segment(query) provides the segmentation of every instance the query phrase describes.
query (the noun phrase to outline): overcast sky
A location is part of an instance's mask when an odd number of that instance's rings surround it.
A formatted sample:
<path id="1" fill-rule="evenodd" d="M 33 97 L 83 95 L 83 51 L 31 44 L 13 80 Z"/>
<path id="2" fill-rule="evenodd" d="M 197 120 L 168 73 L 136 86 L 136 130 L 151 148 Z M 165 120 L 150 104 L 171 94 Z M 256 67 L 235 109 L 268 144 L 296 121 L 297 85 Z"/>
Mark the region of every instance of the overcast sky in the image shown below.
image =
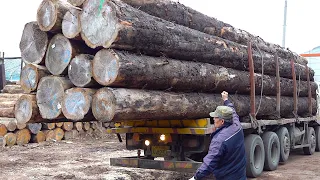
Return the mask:
<path id="1" fill-rule="evenodd" d="M 283 14 L 285 0 L 180 0 L 178 1 L 203 13 L 216 18 L 239 28 L 261 37 L 266 41 L 278 44 L 282 44 Z M 315 47 L 320 45 L 320 24 L 319 20 L 320 14 L 320 0 L 288 0 L 287 36 L 286 41 L 286 46 L 298 53 L 302 53 Z M 36 12 L 41 0 L 21 0 L 17 1 L 7 0 L 1 0 L 0 5 L 0 51 L 4 51 L 7 57 L 20 56 L 19 43 L 24 25 L 27 22 L 36 20 Z"/>

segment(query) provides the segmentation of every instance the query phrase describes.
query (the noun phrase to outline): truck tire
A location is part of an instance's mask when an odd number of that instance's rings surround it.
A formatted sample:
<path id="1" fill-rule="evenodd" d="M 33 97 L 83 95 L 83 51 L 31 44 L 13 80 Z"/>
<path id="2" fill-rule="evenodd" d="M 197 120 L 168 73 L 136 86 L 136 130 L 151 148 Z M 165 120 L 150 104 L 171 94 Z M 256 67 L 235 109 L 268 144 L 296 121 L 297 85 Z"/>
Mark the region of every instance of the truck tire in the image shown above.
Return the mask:
<path id="1" fill-rule="evenodd" d="M 277 133 L 279 139 L 280 145 L 280 157 L 279 161 L 283 163 L 285 163 L 288 159 L 289 157 L 291 144 L 290 137 L 288 130 L 286 127 L 280 127 L 282 128 L 278 129 L 276 133 Z"/>
<path id="2" fill-rule="evenodd" d="M 265 132 L 262 137 L 263 143 L 264 143 L 265 155 L 264 169 L 267 170 L 272 171 L 277 169 L 279 163 L 280 155 L 280 144 L 279 139 L 276 133 L 269 131 L 270 132 Z"/>
<path id="3" fill-rule="evenodd" d="M 259 135 L 251 134 L 245 137 L 246 162 L 246 173 L 248 177 L 256 177 L 260 176 L 263 170 L 265 158 L 265 155 L 263 142 L 260 136 Z"/>
<path id="4" fill-rule="evenodd" d="M 316 138 L 316 146 L 315 151 L 320 152 L 320 126 L 316 126 L 314 127 Z"/>
<path id="5" fill-rule="evenodd" d="M 309 133 L 307 134 L 307 138 L 308 142 L 310 145 L 309 147 L 305 147 L 303 148 L 304 154 L 308 155 L 312 155 L 315 151 L 316 145 L 316 135 L 313 127 L 309 127 Z"/>

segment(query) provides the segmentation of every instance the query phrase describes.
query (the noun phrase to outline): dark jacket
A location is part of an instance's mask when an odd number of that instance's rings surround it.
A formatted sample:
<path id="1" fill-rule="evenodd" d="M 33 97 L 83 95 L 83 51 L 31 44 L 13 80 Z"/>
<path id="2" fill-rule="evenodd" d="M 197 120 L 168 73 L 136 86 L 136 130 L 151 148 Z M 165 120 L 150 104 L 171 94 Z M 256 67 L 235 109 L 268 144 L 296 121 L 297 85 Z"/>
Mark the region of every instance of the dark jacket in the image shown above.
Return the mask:
<path id="1" fill-rule="evenodd" d="M 202 164 L 195 174 L 196 180 L 201 179 L 213 173 L 213 174 L 217 180 L 246 180 L 246 163 L 244 141 L 244 135 L 242 127 L 239 120 L 239 117 L 235 111 L 232 103 L 228 100 L 224 101 L 224 105 L 233 108 L 233 123 L 225 123 L 225 125 L 217 129 L 211 136 L 211 142 L 209 148 L 208 154 L 204 158 Z"/>

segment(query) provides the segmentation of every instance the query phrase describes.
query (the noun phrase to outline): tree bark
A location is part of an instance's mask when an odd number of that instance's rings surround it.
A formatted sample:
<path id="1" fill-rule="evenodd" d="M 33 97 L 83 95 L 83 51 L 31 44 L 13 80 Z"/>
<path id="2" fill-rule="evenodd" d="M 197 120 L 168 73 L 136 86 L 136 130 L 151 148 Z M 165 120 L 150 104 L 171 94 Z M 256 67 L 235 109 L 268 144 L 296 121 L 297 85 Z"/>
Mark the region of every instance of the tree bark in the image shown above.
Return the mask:
<path id="1" fill-rule="evenodd" d="M 53 130 L 55 127 L 55 123 L 42 123 L 42 129 L 47 130 Z"/>
<path id="2" fill-rule="evenodd" d="M 24 124 L 28 123 L 43 122 L 44 120 L 41 116 L 36 101 L 36 96 L 34 95 L 22 95 L 17 101 L 15 105 L 15 109 L 14 111 L 16 120 L 17 118 L 18 123 Z"/>
<path id="3" fill-rule="evenodd" d="M 25 93 L 30 93 L 34 91 L 36 91 L 38 84 L 39 80 L 43 77 L 50 75 L 50 74 L 46 67 L 36 65 L 28 64 L 24 66 L 21 72 L 20 79 L 21 88 L 22 88 Z"/>
<path id="4" fill-rule="evenodd" d="M 18 94 L 24 93 L 24 92 L 21 86 L 19 85 L 7 85 L 2 89 L 2 93 Z"/>
<path id="5" fill-rule="evenodd" d="M 67 131 L 71 131 L 73 128 L 73 122 L 64 122 L 62 128 L 63 130 Z"/>
<path id="6" fill-rule="evenodd" d="M 73 124 L 75 125 L 74 126 L 77 131 L 83 131 L 83 123 L 81 122 L 77 122 Z"/>
<path id="7" fill-rule="evenodd" d="M 0 137 L 2 137 L 6 134 L 7 134 L 8 131 L 5 125 L 4 124 L 0 124 Z"/>
<path id="8" fill-rule="evenodd" d="M 40 131 L 36 134 L 31 135 L 31 142 L 36 143 L 44 142 L 46 140 L 46 136 L 44 132 Z"/>
<path id="9" fill-rule="evenodd" d="M 54 132 L 54 134 L 55 138 L 53 138 L 57 141 L 61 141 L 63 139 L 64 135 L 64 133 L 65 133 L 63 129 L 59 128 L 57 128 L 53 130 Z"/>
<path id="10" fill-rule="evenodd" d="M 0 118 L 0 124 L 2 124 L 6 126 L 7 130 L 12 132 L 16 130 L 17 128 L 17 123 L 16 119 L 12 118 Z"/>
<path id="11" fill-rule="evenodd" d="M 214 18 L 208 16 L 183 5 L 178 2 L 174 2 L 169 0 L 150 0 L 146 1 L 134 0 L 121 0 L 124 2 L 136 8 L 149 14 L 163 19 L 168 21 L 188 27 L 208 34 L 213 35 L 232 41 L 236 42 L 240 44 L 245 45 L 250 41 L 252 41 L 254 45 L 253 47 L 257 50 L 256 46 L 260 49 L 266 52 L 273 54 L 277 53 L 281 57 L 288 60 L 292 59 L 296 62 L 300 64 L 304 65 L 308 63 L 306 59 L 278 45 L 266 42 L 261 38 L 245 31 L 234 27 L 229 24 L 225 23 Z"/>
<path id="12" fill-rule="evenodd" d="M 80 31 L 81 33 L 80 15 L 81 11 L 77 9 L 72 9 L 66 13 L 63 19 L 62 24 L 62 32 L 64 36 L 70 39 L 74 39 L 81 40 Z"/>
<path id="13" fill-rule="evenodd" d="M 62 117 L 62 113 L 61 109 L 62 99 L 64 95 L 64 91 L 67 89 L 71 88 L 73 86 L 71 82 L 67 78 L 61 77 L 56 77 L 52 76 L 50 77 L 45 77 L 40 80 L 36 96 L 37 102 L 41 116 L 45 119 L 56 119 L 60 117 L 61 118 Z"/>
<path id="14" fill-rule="evenodd" d="M 65 94 L 63 98 L 62 105 L 62 111 L 64 115 L 66 118 L 71 120 L 78 121 L 85 119 L 93 119 L 93 116 L 91 112 L 92 96 L 96 91 L 95 89 L 81 88 L 73 88 L 65 91 Z"/>
<path id="15" fill-rule="evenodd" d="M 13 133 L 8 133 L 3 137 L 5 138 L 6 146 L 12 147 L 13 146 L 17 143 L 17 135 Z"/>
<path id="16" fill-rule="evenodd" d="M 17 145 L 21 145 L 28 144 L 30 142 L 31 138 L 31 134 L 29 130 L 27 129 L 21 129 L 23 130 L 19 130 L 16 132 L 17 140 Z"/>
<path id="17" fill-rule="evenodd" d="M 184 119 L 205 118 L 209 117 L 209 113 L 215 110 L 216 107 L 222 104 L 220 94 L 187 93 L 168 93 L 160 91 L 151 91 L 128 89 L 119 89 L 101 88 L 93 97 L 92 108 L 93 114 L 97 120 L 104 122 L 132 120 L 160 120 L 165 119 L 169 120 L 174 119 Z M 262 96 L 261 101 L 261 106 L 257 114 L 257 118 L 273 117 L 276 112 L 276 97 L 272 96 Z M 230 99 L 235 105 L 238 115 L 242 117 L 250 115 L 250 96 L 244 95 L 231 95 Z M 292 117 L 293 107 L 293 98 L 289 97 L 282 97 L 281 102 L 281 118 Z M 298 98 L 298 115 L 305 116 L 308 112 L 308 98 Z M 316 112 L 316 101 L 312 98 L 313 112 Z M 260 97 L 256 97 L 256 103 L 258 107 L 260 101 Z"/>
<path id="18" fill-rule="evenodd" d="M 86 1 L 84 0 L 68 0 L 68 2 L 74 6 L 76 6 L 81 7 L 84 2 Z"/>
<path id="19" fill-rule="evenodd" d="M 87 131 L 90 129 L 90 123 L 88 122 L 83 122 L 83 128 L 86 132 Z"/>
<path id="20" fill-rule="evenodd" d="M 112 47 L 125 50 L 139 51 L 149 55 L 158 56 L 164 55 L 171 58 L 193 61 L 199 61 L 207 63 L 219 65 L 240 70 L 248 70 L 248 58 L 247 47 L 221 38 L 196 31 L 183 26 L 174 24 L 147 14 L 121 2 L 116 0 L 105 1 L 101 9 L 99 0 L 85 1 L 81 17 L 81 21 L 82 29 L 81 36 L 88 46 L 94 48 L 100 46 L 107 48 Z M 263 63 L 264 74 L 275 75 L 275 56 L 271 54 L 253 50 L 254 65 L 256 72 L 261 72 Z M 279 58 L 280 66 L 280 76 L 284 77 L 291 78 L 291 63 Z M 296 71 L 300 72 L 302 80 L 306 80 L 306 73 L 305 66 L 299 64 L 295 64 Z M 313 71 L 310 77 L 313 78 Z"/>
<path id="21" fill-rule="evenodd" d="M 28 126 L 28 128 L 32 134 L 38 134 L 42 128 L 42 124 L 40 123 L 30 123 L 26 126 Z"/>
<path id="22" fill-rule="evenodd" d="M 87 54 L 81 54 L 72 59 L 68 68 L 68 75 L 71 81 L 75 86 L 80 87 L 94 87 L 98 86 L 98 83 L 95 81 L 94 80 L 92 76 L 92 60 L 95 57 Z"/>
<path id="23" fill-rule="evenodd" d="M 21 58 L 25 63 L 30 64 L 44 64 L 44 59 L 47 48 L 51 35 L 49 35 L 45 32 L 41 31 L 37 23 L 38 22 L 30 22 L 25 25 L 19 45 L 21 53 Z"/>
<path id="24" fill-rule="evenodd" d="M 193 62 L 189 62 L 170 59 L 163 57 L 155 57 L 140 55 L 136 55 L 122 51 L 104 49 L 97 53 L 93 61 L 93 76 L 96 81 L 102 85 L 112 87 L 138 88 L 141 89 L 167 90 L 193 92 L 211 92 L 218 93 L 225 90 L 231 93 L 250 94 L 250 76 L 248 72 L 231 69 L 205 63 Z M 264 95 L 276 95 L 276 78 L 273 76 L 255 74 L 255 86 L 256 94 L 260 94 L 262 90 Z M 281 95 L 288 96 L 293 96 L 293 80 L 285 78 L 281 78 Z M 308 96 L 308 87 L 306 81 L 299 81 L 299 96 Z M 312 94 L 315 98 L 316 94 L 317 84 L 311 81 Z"/>

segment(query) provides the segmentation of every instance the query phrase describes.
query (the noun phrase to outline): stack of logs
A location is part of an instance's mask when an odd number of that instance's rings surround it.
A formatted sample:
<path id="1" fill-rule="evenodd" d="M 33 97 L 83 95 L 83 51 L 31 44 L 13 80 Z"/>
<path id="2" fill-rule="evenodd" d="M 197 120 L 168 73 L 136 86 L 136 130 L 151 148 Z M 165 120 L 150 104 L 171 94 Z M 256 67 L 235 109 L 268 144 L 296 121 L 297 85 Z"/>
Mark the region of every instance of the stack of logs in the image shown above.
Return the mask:
<path id="1" fill-rule="evenodd" d="M 265 42 L 260 38 L 177 3 L 169 1 L 152 0 L 147 2 L 132 0 L 110 0 L 106 1 L 96 0 L 81 1 L 43 0 L 37 12 L 37 22 L 26 23 L 21 39 L 20 46 L 23 61 L 27 64 L 23 69 L 21 75 L 21 85 L 26 93 L 37 93 L 23 96 L 19 99 L 15 107 L 15 115 L 18 122 L 27 123 L 58 122 L 65 118 L 72 122 L 84 122 L 97 120 L 104 123 L 116 122 L 128 120 L 159 120 L 204 118 L 219 105 L 222 105 L 220 92 L 225 90 L 232 94 L 230 98 L 241 118 L 245 119 L 250 113 L 250 81 L 247 45 L 250 39 L 253 45 L 252 51 L 255 79 L 256 104 L 260 104 L 256 118 L 284 118 L 293 117 L 294 87 L 292 72 L 292 64 L 296 73 L 298 101 L 297 116 L 312 116 L 316 111 L 315 93 L 317 86 L 313 81 L 314 71 L 308 70 L 306 59 L 279 46 Z M 280 116 L 276 114 L 276 96 L 277 92 L 276 63 L 278 59 L 279 65 L 281 101 Z"/>

